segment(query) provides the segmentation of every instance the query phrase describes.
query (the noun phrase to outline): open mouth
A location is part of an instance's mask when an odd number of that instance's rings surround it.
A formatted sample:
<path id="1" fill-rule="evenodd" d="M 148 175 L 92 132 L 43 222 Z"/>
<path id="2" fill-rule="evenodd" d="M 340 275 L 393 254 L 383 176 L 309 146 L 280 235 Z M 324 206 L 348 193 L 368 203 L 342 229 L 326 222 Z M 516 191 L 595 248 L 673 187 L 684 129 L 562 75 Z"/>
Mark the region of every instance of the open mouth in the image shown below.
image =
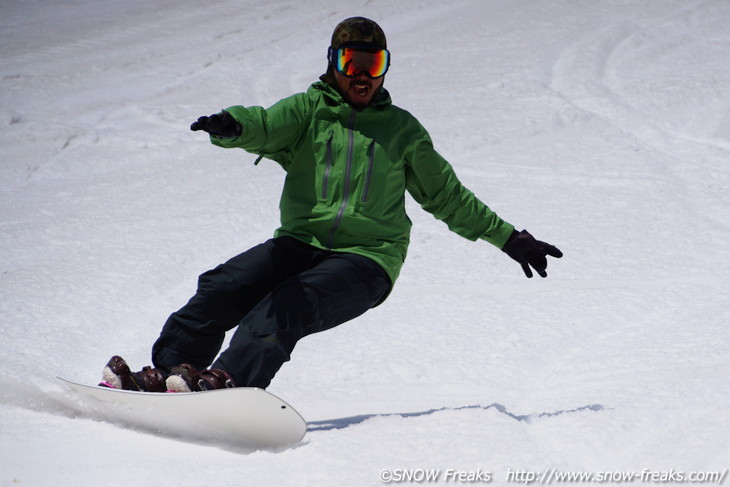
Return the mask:
<path id="1" fill-rule="evenodd" d="M 367 82 L 359 81 L 353 81 L 350 86 L 350 91 L 357 97 L 362 99 L 367 98 L 371 90 L 371 84 Z"/>

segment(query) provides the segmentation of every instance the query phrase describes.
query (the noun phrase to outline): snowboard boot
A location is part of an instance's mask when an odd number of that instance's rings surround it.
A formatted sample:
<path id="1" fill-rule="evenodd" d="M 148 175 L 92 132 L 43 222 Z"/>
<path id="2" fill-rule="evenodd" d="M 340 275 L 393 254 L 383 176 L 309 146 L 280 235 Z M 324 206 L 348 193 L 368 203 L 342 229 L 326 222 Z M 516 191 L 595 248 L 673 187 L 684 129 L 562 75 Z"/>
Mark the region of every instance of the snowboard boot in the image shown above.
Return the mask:
<path id="1" fill-rule="evenodd" d="M 165 376 L 161 370 L 149 366 L 143 367 L 142 371 L 132 373 L 128 365 L 124 359 L 119 356 L 113 356 L 104 368 L 102 373 L 103 381 L 98 385 L 102 386 L 133 391 L 154 392 L 166 392 Z"/>
<path id="2" fill-rule="evenodd" d="M 200 373 L 200 379 L 198 383 L 199 390 L 208 390 L 230 388 L 238 387 L 237 386 L 233 378 L 228 373 L 221 369 L 208 369 Z"/>
<path id="3" fill-rule="evenodd" d="M 200 373 L 196 368 L 189 364 L 181 364 L 171 369 L 170 374 L 166 380 L 166 386 L 168 391 L 177 392 L 195 392 L 199 391 L 198 383 L 200 379 Z"/>
<path id="4" fill-rule="evenodd" d="M 199 372 L 196 368 L 189 364 L 182 364 L 172 368 L 166 382 L 167 390 L 175 392 L 195 392 L 236 387 L 235 381 L 229 374 L 220 369 L 210 369 Z"/>

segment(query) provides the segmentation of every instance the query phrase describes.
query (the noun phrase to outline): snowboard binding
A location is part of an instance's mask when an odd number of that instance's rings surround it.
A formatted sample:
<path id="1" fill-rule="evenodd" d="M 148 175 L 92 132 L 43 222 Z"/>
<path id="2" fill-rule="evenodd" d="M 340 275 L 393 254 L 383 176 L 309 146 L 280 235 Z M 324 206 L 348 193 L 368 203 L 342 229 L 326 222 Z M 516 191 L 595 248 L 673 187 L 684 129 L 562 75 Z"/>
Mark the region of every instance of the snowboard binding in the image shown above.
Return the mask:
<path id="1" fill-rule="evenodd" d="M 160 369 L 147 366 L 140 371 L 135 373 L 131 371 L 126 361 L 121 356 L 113 356 L 104 368 L 102 374 L 103 381 L 99 384 L 101 386 L 134 391 L 149 392 L 166 392 L 165 376 Z"/>
<path id="2" fill-rule="evenodd" d="M 99 386 L 117 389 L 144 392 L 195 392 L 237 387 L 233 378 L 226 372 L 220 369 L 209 369 L 200 372 L 193 366 L 189 364 L 182 364 L 172 368 L 169 375 L 164 373 L 161 369 L 147 366 L 138 372 L 132 372 L 126 361 L 121 357 L 115 355 L 109 360 L 102 373 L 102 381 Z"/>
<path id="3" fill-rule="evenodd" d="M 226 372 L 220 369 L 209 369 L 199 372 L 196 368 L 189 364 L 182 364 L 172 368 L 166 382 L 168 390 L 176 392 L 193 392 L 236 387 L 234 379 Z"/>

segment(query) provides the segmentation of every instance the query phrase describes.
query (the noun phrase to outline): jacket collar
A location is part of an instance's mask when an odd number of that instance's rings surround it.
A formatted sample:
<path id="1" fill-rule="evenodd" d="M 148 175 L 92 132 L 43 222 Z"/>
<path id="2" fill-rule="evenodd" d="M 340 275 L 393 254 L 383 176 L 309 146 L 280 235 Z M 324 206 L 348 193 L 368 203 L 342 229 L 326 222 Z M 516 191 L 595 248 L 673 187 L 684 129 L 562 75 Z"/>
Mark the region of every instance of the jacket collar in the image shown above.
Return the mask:
<path id="1" fill-rule="evenodd" d="M 326 73 L 320 77 L 320 81 L 313 83 L 311 87 L 315 90 L 319 91 L 334 105 L 349 105 L 338 90 L 334 86 L 334 82 Z M 392 104 L 392 101 L 388 91 L 382 87 L 375 95 L 367 108 L 383 109 L 387 106 Z"/>

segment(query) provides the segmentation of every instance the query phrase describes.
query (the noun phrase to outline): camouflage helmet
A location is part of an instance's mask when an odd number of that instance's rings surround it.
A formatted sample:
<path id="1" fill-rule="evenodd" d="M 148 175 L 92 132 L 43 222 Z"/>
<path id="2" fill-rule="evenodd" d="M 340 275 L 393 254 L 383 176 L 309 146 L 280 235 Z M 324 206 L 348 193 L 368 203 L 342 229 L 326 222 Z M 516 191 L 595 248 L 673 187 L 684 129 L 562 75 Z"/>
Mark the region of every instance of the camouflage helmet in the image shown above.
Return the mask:
<path id="1" fill-rule="evenodd" d="M 371 45 L 374 47 L 385 49 L 387 48 L 386 38 L 384 33 L 380 26 L 372 20 L 362 17 L 353 17 L 344 20 L 337 25 L 333 33 L 331 41 L 331 47 L 336 49 L 345 44 L 360 44 Z"/>

